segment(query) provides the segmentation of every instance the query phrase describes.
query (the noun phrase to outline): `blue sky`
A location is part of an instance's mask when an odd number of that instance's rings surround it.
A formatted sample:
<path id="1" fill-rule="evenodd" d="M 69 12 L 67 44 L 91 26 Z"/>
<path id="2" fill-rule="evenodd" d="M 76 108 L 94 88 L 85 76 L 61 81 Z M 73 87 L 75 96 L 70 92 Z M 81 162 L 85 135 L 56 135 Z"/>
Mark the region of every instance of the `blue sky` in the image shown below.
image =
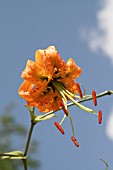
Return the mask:
<path id="1" fill-rule="evenodd" d="M 25 101 L 20 98 L 18 94 L 18 89 L 23 80 L 20 77 L 21 73 L 25 66 L 28 59 L 34 60 L 34 54 L 37 49 L 43 49 L 51 45 L 55 45 L 60 54 L 65 61 L 69 58 L 72 57 L 83 70 L 82 74 L 76 81 L 84 85 L 89 95 L 94 88 L 99 93 L 109 89 L 113 89 L 113 79 L 112 75 L 113 69 L 113 50 L 112 46 L 113 42 L 113 22 L 112 13 L 113 5 L 112 0 L 106 0 L 102 1 L 94 0 L 79 1 L 71 0 L 56 0 L 58 1 L 50 0 L 22 0 L 18 1 L 12 0 L 9 1 L 5 0 L 0 0 L 0 60 L 1 58 L 0 67 L 0 88 L 1 100 L 0 104 L 1 112 L 7 104 L 14 102 L 18 103 L 15 115 L 19 121 L 24 123 L 28 127 L 30 120 L 27 111 L 24 106 Z M 97 169 L 101 170 L 105 169 L 105 165 L 99 161 L 99 157 L 105 159 L 109 165 L 109 169 L 113 169 L 112 152 L 113 154 L 113 124 L 113 110 L 113 96 L 108 96 L 98 100 L 98 106 L 94 107 L 91 101 L 84 104 L 98 111 L 100 108 L 103 112 L 103 121 L 102 125 L 98 125 L 96 116 L 90 115 L 73 106 L 70 109 L 73 119 L 75 130 L 75 134 L 81 147 L 76 148 L 71 141 L 71 132 L 70 123 L 68 119 L 64 122 L 63 127 L 67 134 L 63 137 L 56 129 L 53 124 L 54 120 L 43 122 L 36 126 L 33 135 L 39 142 L 40 148 L 37 158 L 42 162 L 41 170 L 60 169 L 70 170 L 78 169 L 82 170 L 87 169 L 93 170 Z M 62 115 L 60 111 L 58 120 L 59 120 Z"/>

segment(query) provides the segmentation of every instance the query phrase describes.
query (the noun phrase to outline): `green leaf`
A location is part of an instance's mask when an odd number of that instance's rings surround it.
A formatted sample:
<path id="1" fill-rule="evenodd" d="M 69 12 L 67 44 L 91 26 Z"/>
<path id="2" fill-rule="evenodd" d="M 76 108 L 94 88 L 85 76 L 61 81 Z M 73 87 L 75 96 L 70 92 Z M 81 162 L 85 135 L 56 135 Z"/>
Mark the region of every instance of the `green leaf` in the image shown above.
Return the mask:
<path id="1" fill-rule="evenodd" d="M 1 154 L 0 153 L 1 159 L 26 159 L 26 157 L 24 157 L 22 152 L 20 151 L 11 151 L 13 152 L 9 152 Z"/>

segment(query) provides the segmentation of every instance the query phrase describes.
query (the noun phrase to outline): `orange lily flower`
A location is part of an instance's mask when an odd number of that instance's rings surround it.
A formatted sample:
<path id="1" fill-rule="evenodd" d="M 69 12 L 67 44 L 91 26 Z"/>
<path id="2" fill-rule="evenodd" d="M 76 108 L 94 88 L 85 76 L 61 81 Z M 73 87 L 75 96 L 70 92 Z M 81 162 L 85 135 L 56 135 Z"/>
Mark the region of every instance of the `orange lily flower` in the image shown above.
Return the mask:
<path id="1" fill-rule="evenodd" d="M 74 80 L 79 77 L 79 76 L 82 72 L 81 68 L 77 66 L 72 58 L 71 58 L 65 63 L 54 46 L 49 46 L 47 49 L 43 50 L 37 50 L 35 56 L 35 62 L 30 60 L 27 61 L 26 67 L 22 73 L 21 77 L 25 80 L 24 81 L 21 85 L 18 91 L 19 95 L 26 100 L 28 105 L 33 107 L 37 107 L 38 108 L 40 112 L 48 112 L 52 110 L 55 111 L 59 109 L 62 101 L 66 104 L 66 101 L 70 99 L 68 96 L 69 94 L 73 99 L 78 90 L 76 83 Z"/>

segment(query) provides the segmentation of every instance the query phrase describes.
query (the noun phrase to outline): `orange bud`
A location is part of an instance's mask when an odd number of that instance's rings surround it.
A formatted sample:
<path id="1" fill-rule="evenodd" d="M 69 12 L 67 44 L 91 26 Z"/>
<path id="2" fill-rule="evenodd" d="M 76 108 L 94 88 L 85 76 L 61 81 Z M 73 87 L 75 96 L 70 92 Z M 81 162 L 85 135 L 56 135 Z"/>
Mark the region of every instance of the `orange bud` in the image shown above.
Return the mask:
<path id="1" fill-rule="evenodd" d="M 79 94 L 81 98 L 83 97 L 81 89 L 79 84 L 77 83 L 76 82 L 77 89 Z"/>
<path id="2" fill-rule="evenodd" d="M 60 106 L 61 106 L 63 110 L 66 115 L 67 117 L 68 115 L 68 111 L 65 107 L 64 103 L 62 102 L 60 102 Z"/>
<path id="3" fill-rule="evenodd" d="M 64 130 L 63 129 L 59 123 L 58 122 L 54 122 L 55 125 L 59 131 L 63 134 L 65 134 Z"/>
<path id="4" fill-rule="evenodd" d="M 71 139 L 76 146 L 77 147 L 79 147 L 79 145 L 77 141 L 73 135 L 71 138 Z"/>
<path id="5" fill-rule="evenodd" d="M 100 109 L 98 112 L 98 123 L 101 124 L 102 122 L 102 111 Z"/>
<path id="6" fill-rule="evenodd" d="M 96 93 L 93 89 L 92 94 L 92 96 L 93 102 L 96 107 L 97 104 Z"/>

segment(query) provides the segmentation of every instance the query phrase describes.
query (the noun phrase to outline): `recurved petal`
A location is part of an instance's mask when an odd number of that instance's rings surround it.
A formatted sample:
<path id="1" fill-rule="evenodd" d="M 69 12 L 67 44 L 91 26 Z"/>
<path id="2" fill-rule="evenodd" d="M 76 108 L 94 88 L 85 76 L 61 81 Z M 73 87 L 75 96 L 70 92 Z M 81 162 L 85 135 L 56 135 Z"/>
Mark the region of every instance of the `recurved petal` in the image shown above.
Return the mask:
<path id="1" fill-rule="evenodd" d="M 72 94 L 76 94 L 78 90 L 78 88 L 76 84 L 73 80 L 67 79 L 68 84 L 67 82 L 66 87 L 66 89 L 72 93 Z"/>
<path id="2" fill-rule="evenodd" d="M 58 52 L 55 47 L 56 46 L 50 46 L 44 50 L 48 56 L 52 57 L 53 58 L 57 57 L 58 53 Z"/>
<path id="3" fill-rule="evenodd" d="M 31 90 L 29 91 L 30 97 L 31 98 L 33 98 L 35 102 L 36 99 L 37 101 L 37 97 L 38 99 L 40 95 L 43 94 L 44 91 L 46 90 L 48 83 L 45 79 L 43 82 L 39 82 L 41 81 L 37 82 L 37 84 L 33 86 Z"/>
<path id="4" fill-rule="evenodd" d="M 53 46 L 52 45 L 50 49 L 49 46 L 47 49 L 43 50 L 37 50 L 35 55 L 36 63 L 37 63 L 41 64 L 39 65 L 42 66 L 45 71 L 46 75 L 48 75 L 49 81 L 51 79 L 54 73 L 54 67 L 53 60 L 56 55 L 57 57 L 57 54 L 55 48 Z M 55 49 L 53 50 L 52 52 L 51 48 Z"/>
<path id="5" fill-rule="evenodd" d="M 31 91 L 29 91 L 29 98 L 27 98 L 27 101 L 28 105 L 32 106 L 37 107 L 38 101 L 39 101 L 41 96 L 44 95 L 44 92 L 47 86 L 47 81 L 45 81 L 41 84 L 36 85 L 34 88 L 33 87 Z"/>
<path id="6" fill-rule="evenodd" d="M 34 85 L 34 84 L 31 83 L 25 80 L 21 85 L 18 90 L 19 95 L 23 98 L 26 99 L 27 99 L 29 95 L 29 91 L 31 90 Z"/>
<path id="7" fill-rule="evenodd" d="M 49 46 L 48 48 L 44 50 L 44 52 L 45 56 L 49 56 L 51 59 L 51 61 L 54 67 L 58 68 L 57 69 L 61 68 L 61 66 L 65 65 L 65 62 L 63 61 L 55 47 L 56 46 Z"/>
<path id="8" fill-rule="evenodd" d="M 35 59 L 36 63 L 43 67 L 43 62 L 44 50 L 39 49 L 39 50 L 36 51 L 35 55 Z"/>
<path id="9" fill-rule="evenodd" d="M 46 54 L 51 57 L 53 57 L 51 58 L 57 57 L 57 53 L 58 53 L 55 47 L 56 46 L 50 46 L 44 50 L 40 49 L 36 51 L 35 56 L 36 63 L 37 63 L 43 66 L 44 62 L 43 64 L 43 58 L 45 54 Z"/>
<path id="10" fill-rule="evenodd" d="M 51 106 L 52 109 L 51 110 L 55 111 L 59 109 L 60 109 L 60 105 L 61 99 L 59 96 L 54 96 L 54 99 L 52 103 L 52 108 Z"/>
<path id="11" fill-rule="evenodd" d="M 28 60 L 25 68 L 23 72 L 22 73 L 21 77 L 26 80 L 32 82 L 30 83 L 36 84 L 38 80 L 39 81 L 43 81 L 45 78 L 47 81 L 48 78 L 46 74 L 44 69 L 36 63 L 34 61 Z"/>
<path id="12" fill-rule="evenodd" d="M 62 59 L 58 52 L 54 46 L 50 46 L 45 50 L 45 54 L 47 57 L 48 55 L 51 60 L 52 64 L 54 68 L 54 78 L 61 78 L 65 77 L 66 71 L 67 67 L 66 69 L 66 64 Z"/>
<path id="13" fill-rule="evenodd" d="M 47 55 L 46 57 L 46 52 L 43 58 L 44 67 L 45 71 L 48 76 L 49 80 L 51 80 L 53 76 L 54 72 L 54 67 L 52 63 L 51 57 Z"/>
<path id="14" fill-rule="evenodd" d="M 37 101 L 37 108 L 38 108 L 40 112 L 48 112 L 54 110 L 58 110 L 60 107 L 60 103 L 61 99 L 60 99 L 58 95 L 57 97 L 57 93 L 53 92 L 52 88 L 49 92 L 45 93 L 42 95 L 40 95 Z"/>
<path id="15" fill-rule="evenodd" d="M 56 46 L 50 46 L 44 50 L 37 50 L 35 56 L 36 60 L 36 64 L 37 63 L 41 64 L 44 69 L 46 70 L 46 74 L 50 76 L 49 77 L 53 76 L 53 78 L 61 78 L 65 77 L 66 73 L 66 65 L 64 61 L 62 59 L 55 47 Z"/>
<path id="16" fill-rule="evenodd" d="M 67 68 L 67 77 L 69 77 L 73 79 L 78 78 L 82 72 L 82 69 L 76 65 L 76 64 L 72 58 L 70 58 L 67 62 L 66 64 Z"/>

